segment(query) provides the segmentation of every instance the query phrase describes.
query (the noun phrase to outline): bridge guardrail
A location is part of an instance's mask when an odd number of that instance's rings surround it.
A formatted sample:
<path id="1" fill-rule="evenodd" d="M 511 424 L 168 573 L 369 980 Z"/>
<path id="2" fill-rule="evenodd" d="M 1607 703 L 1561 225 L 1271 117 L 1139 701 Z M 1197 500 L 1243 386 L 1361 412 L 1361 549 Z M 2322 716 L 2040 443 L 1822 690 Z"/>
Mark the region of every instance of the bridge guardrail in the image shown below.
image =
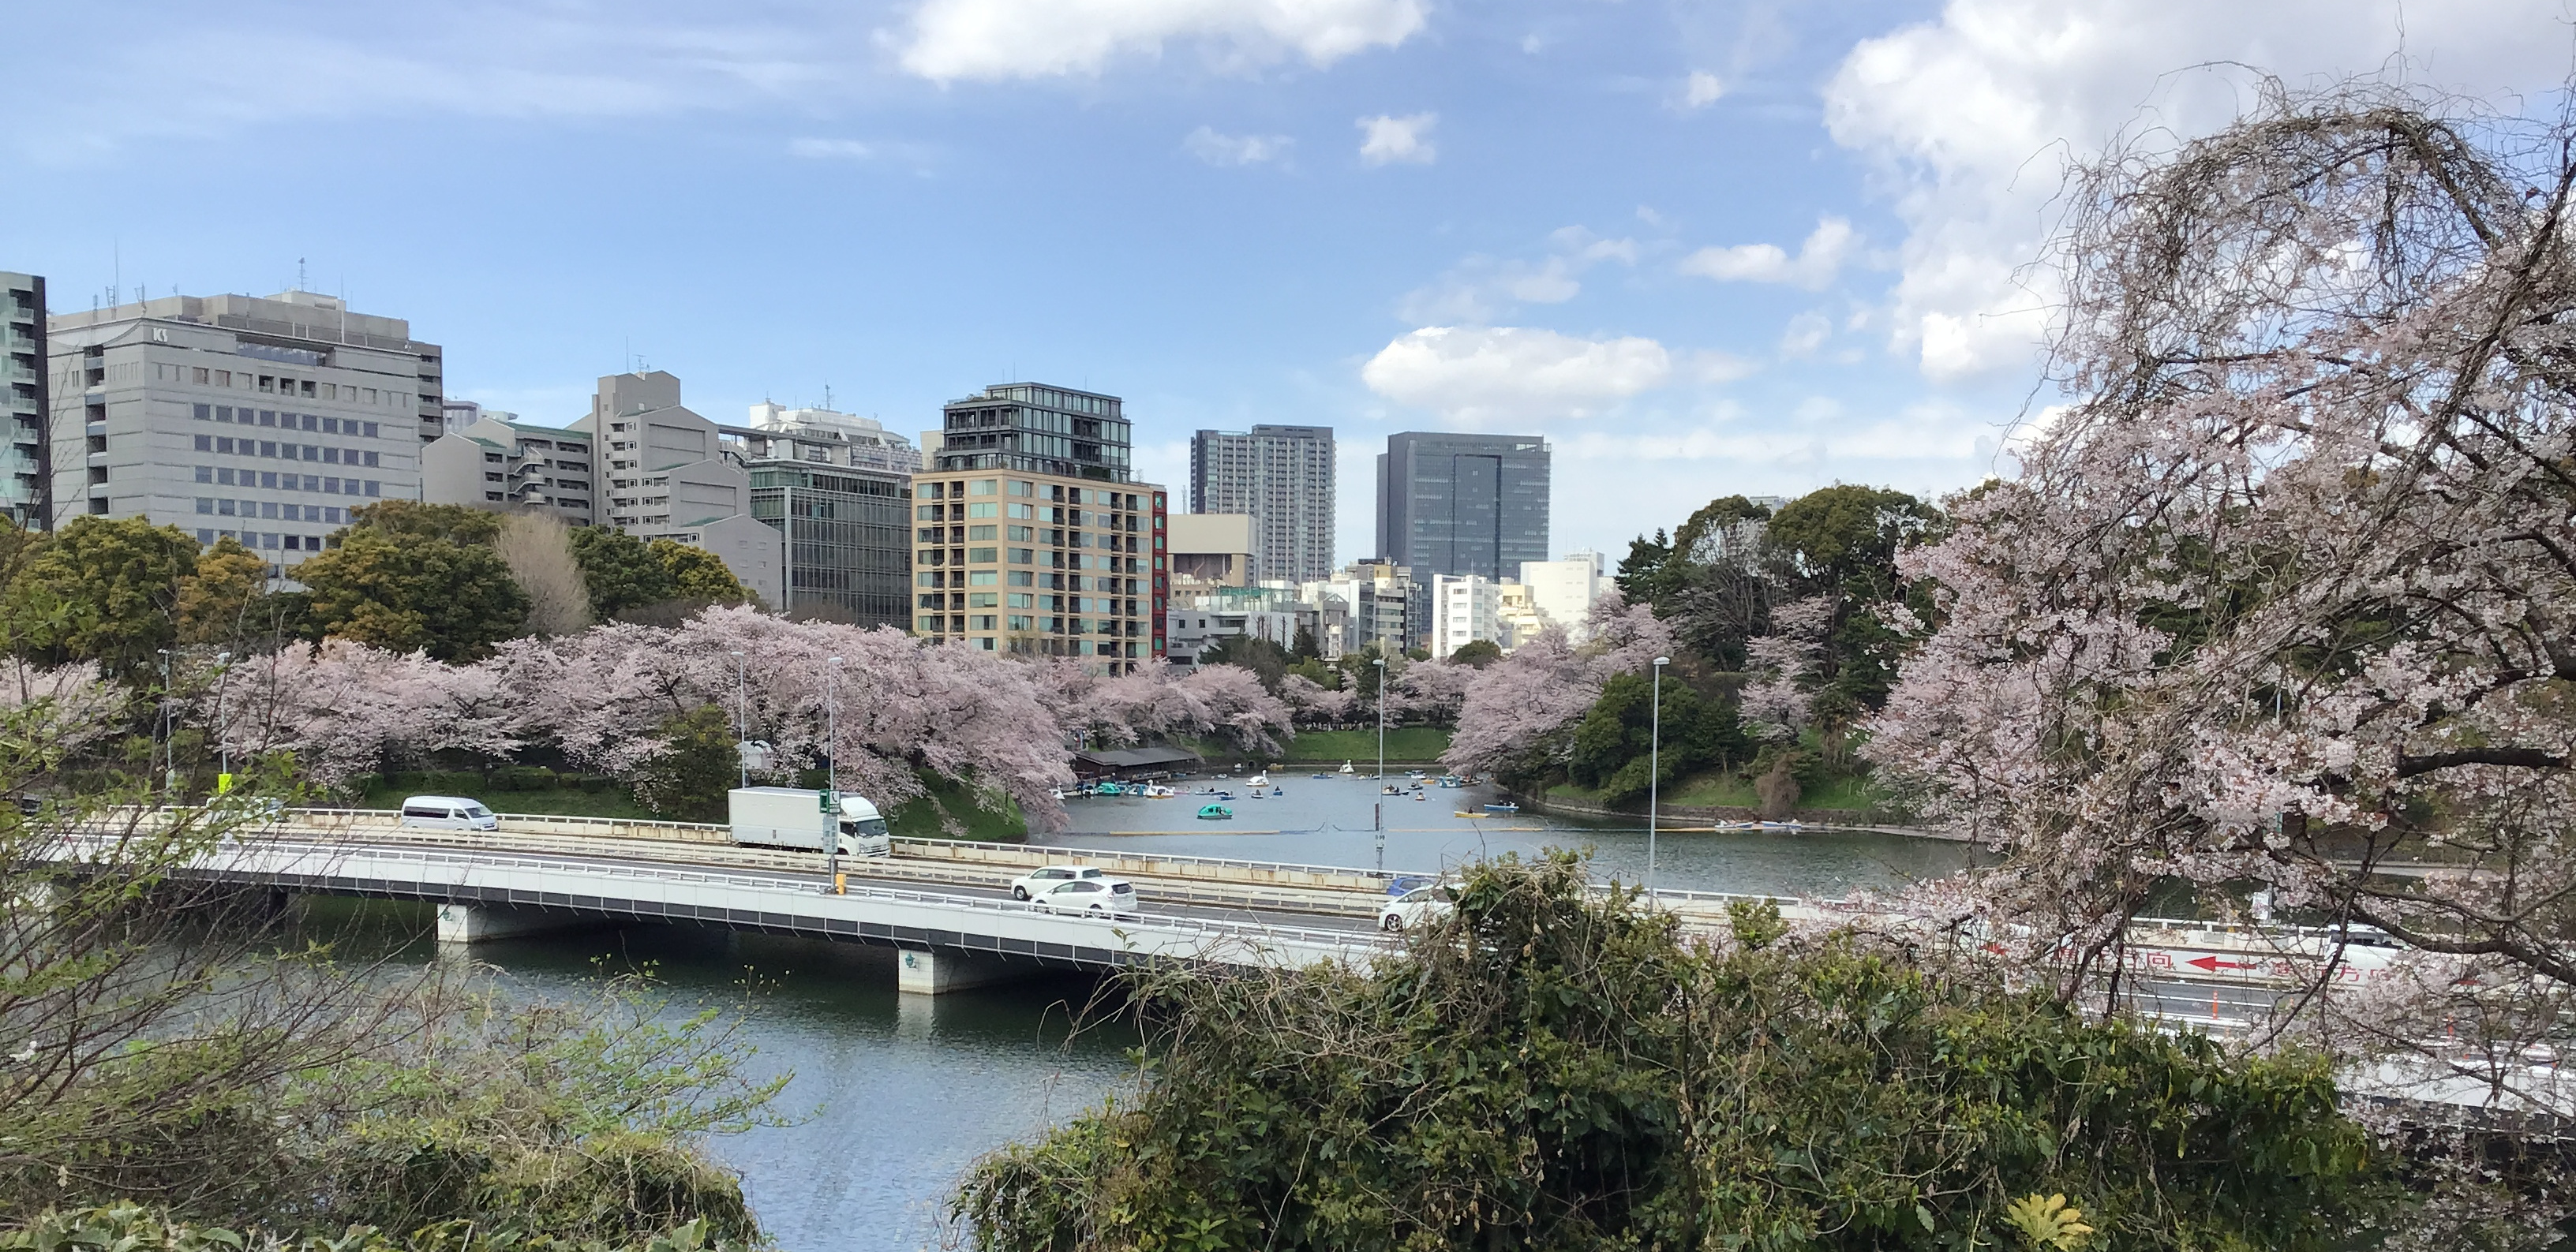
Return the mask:
<path id="1" fill-rule="evenodd" d="M 378 847 L 366 849 L 365 857 L 439 865 L 562 871 L 568 869 L 609 878 L 648 879 L 788 892 L 806 895 L 832 894 L 839 898 L 864 898 L 929 904 L 989 914 L 1059 916 L 1028 902 L 988 899 L 886 887 L 854 886 L 841 893 L 817 893 L 812 879 L 506 853 L 454 851 L 425 847 Z M 1316 929 L 1182 916 L 1138 915 L 1134 921 L 1168 929 L 1190 930 L 1203 934 L 1276 939 L 1317 945 L 1375 948 L 1388 942 L 1374 931 Z M 326 844 L 304 844 L 305 849 L 327 855 L 346 855 L 349 850 Z M 283 850 L 295 846 L 284 841 L 263 841 L 264 846 Z M 246 841 L 226 841 L 230 847 L 248 848 Z"/>

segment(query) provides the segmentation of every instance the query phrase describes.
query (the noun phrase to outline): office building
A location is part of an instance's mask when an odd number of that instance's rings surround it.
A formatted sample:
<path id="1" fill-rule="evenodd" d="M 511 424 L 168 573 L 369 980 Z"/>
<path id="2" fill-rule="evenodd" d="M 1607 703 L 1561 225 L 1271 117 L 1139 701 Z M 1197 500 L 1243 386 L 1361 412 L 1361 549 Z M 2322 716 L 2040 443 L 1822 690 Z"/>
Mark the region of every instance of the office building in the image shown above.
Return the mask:
<path id="1" fill-rule="evenodd" d="M 596 462 L 592 436 L 584 432 L 508 420 L 498 411 L 477 409 L 478 419 L 432 442 L 422 451 L 422 500 L 428 503 L 469 505 L 493 509 L 537 509 L 556 515 L 571 526 L 596 524 Z"/>
<path id="2" fill-rule="evenodd" d="M 1437 574 L 1478 575 L 1497 581 L 1516 575 L 1520 562 L 1547 558 L 1550 518 L 1550 451 L 1543 439 L 1532 437 L 1409 432 L 1392 435 L 1377 462 L 1377 559 L 1410 568 L 1424 578 Z"/>
<path id="3" fill-rule="evenodd" d="M 380 499 L 418 499 L 423 430 L 435 433 L 439 418 L 438 347 L 412 340 L 406 321 L 349 312 L 337 298 L 295 290 L 272 298 L 177 296 L 48 318 L 50 492 L 55 525 L 77 516 L 136 517 L 177 527 L 206 543 L 232 536 L 287 574 L 349 520 L 349 511 Z"/>
<path id="4" fill-rule="evenodd" d="M 789 409 L 766 402 L 752 407 L 748 426 L 721 428 L 727 449 L 749 475 L 751 516 L 780 533 L 785 557 L 782 597 L 775 606 L 786 612 L 867 626 L 909 627 L 911 545 L 910 474 L 919 468 L 919 456 L 901 436 L 888 433 L 872 419 L 820 409 Z"/>
<path id="5" fill-rule="evenodd" d="M 1429 593 L 1431 623 L 1428 633 L 1428 648 L 1433 658 L 1446 658 L 1470 642 L 1482 640 L 1505 646 L 1512 642 L 1500 616 L 1503 584 L 1479 575 L 1433 575 Z"/>
<path id="6" fill-rule="evenodd" d="M 1221 587 L 1247 587 L 1255 560 L 1255 519 L 1245 514 L 1194 513 L 1173 515 L 1169 520 L 1168 557 L 1174 597 L 1180 597 L 1196 590 Z"/>
<path id="7" fill-rule="evenodd" d="M 1131 432 L 1120 398 L 1034 383 L 999 384 L 944 406 L 939 452 L 913 483 L 915 633 L 1006 654 L 1080 657 L 1093 672 L 1122 674 L 1165 655 L 1169 495 L 1161 486 L 1131 481 Z"/>
<path id="8" fill-rule="evenodd" d="M 782 458 L 910 475 L 919 471 L 924 463 L 922 453 L 901 435 L 887 431 L 878 419 L 821 408 L 792 408 L 765 401 L 750 407 L 747 427 L 726 429 L 729 435 L 771 441 Z"/>
<path id="9" fill-rule="evenodd" d="M 1198 514 L 1249 514 L 1254 520 L 1255 581 L 1323 579 L 1334 567 L 1335 489 L 1335 452 L 1332 428 L 1315 426 L 1254 425 L 1248 432 L 1196 431 L 1191 442 L 1190 512 Z"/>
<path id="10" fill-rule="evenodd" d="M 519 414 L 488 408 L 477 402 L 450 398 L 441 402 L 441 433 L 455 433 L 486 419 L 512 423 L 519 421 Z"/>
<path id="11" fill-rule="evenodd" d="M 0 427 L 6 430 L 5 468 L 0 468 L 0 512 L 21 528 L 41 528 L 48 523 L 49 451 L 47 434 L 48 386 L 45 280 L 40 276 L 0 271 Z"/>
<path id="12" fill-rule="evenodd" d="M 667 538 L 714 552 L 765 604 L 779 605 L 784 597 L 783 547 L 779 531 L 751 516 L 751 479 L 737 457 L 728 454 L 719 426 L 681 405 L 681 381 L 665 371 L 605 375 L 599 381 L 590 414 L 571 424 L 570 431 L 590 437 L 595 454 L 596 515 L 601 523 L 644 539 Z"/>
<path id="13" fill-rule="evenodd" d="M 1593 607 L 1612 583 L 1604 574 L 1602 554 L 1588 550 L 1579 550 L 1552 561 L 1529 561 L 1521 563 L 1519 581 L 1527 587 L 1531 608 L 1544 620 L 1563 626 L 1574 642 L 1581 643 L 1588 637 L 1588 622 Z"/>

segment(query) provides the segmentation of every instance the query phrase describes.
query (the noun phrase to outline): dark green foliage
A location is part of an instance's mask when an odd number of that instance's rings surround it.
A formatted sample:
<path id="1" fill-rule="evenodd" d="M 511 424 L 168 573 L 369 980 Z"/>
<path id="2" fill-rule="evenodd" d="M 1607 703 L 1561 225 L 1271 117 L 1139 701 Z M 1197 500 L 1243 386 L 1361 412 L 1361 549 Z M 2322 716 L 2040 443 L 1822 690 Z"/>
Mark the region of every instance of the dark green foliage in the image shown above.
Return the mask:
<path id="1" fill-rule="evenodd" d="M 1503 654 L 1499 645 L 1492 641 L 1479 639 L 1468 642 L 1453 652 L 1449 659 L 1453 663 L 1473 666 L 1480 668 L 1500 659 Z"/>
<path id="2" fill-rule="evenodd" d="M 670 719 L 661 729 L 668 748 L 645 764 L 633 778 L 637 800 L 651 810 L 677 820 L 711 822 L 725 820 L 729 791 L 740 780 L 737 741 L 727 709 L 710 703 Z"/>
<path id="3" fill-rule="evenodd" d="M 1320 651 L 1313 631 L 1309 626 L 1301 625 L 1296 630 L 1290 650 L 1292 658 L 1297 662 L 1320 661 Z"/>
<path id="4" fill-rule="evenodd" d="M 1199 652 L 1197 665 L 1233 664 L 1252 671 L 1260 680 L 1265 689 L 1276 695 L 1282 680 L 1293 664 L 1291 654 L 1274 641 L 1243 635 L 1222 638 Z"/>
<path id="5" fill-rule="evenodd" d="M 1792 940 L 1757 907 L 1731 919 L 1742 941 L 1713 950 L 1682 942 L 1673 916 L 1588 892 L 1580 865 L 1565 859 L 1472 869 L 1453 919 L 1418 929 L 1406 950 L 1362 974 L 1328 966 L 1262 976 L 1166 971 L 1134 976 L 1154 1025 L 1136 1097 L 986 1159 L 968 1179 L 956 1208 L 984 1247 L 1011 1252 L 1232 1247 L 1291 1250 L 1580 1249 L 2021 1250 L 2002 1214 L 2024 1196 L 2066 1194 L 2098 1231 L 2085 1248 L 2322 1252 L 2369 1228 L 2386 1193 L 2360 1128 L 2339 1115 L 2326 1063 L 2301 1054 L 2231 1059 L 2208 1041 L 2083 1020 L 2046 1000 L 1937 979 L 1852 939 Z"/>
<path id="6" fill-rule="evenodd" d="M 306 585 L 304 628 L 313 638 L 345 638 L 398 652 L 422 650 L 440 661 L 473 661 L 489 655 L 493 645 L 523 633 L 530 604 L 505 563 L 488 545 L 450 537 L 473 528 L 428 526 L 436 518 L 405 511 L 393 515 L 394 525 L 355 524 L 340 533 L 333 547 L 299 565 L 296 577 Z"/>
<path id="7" fill-rule="evenodd" d="M 387 500 L 353 510 L 351 529 L 369 529 L 396 536 L 442 540 L 461 545 L 491 545 L 499 534 L 502 518 L 498 513 L 462 505 L 428 504 L 403 500 Z"/>
<path id="8" fill-rule="evenodd" d="M 709 1236 L 707 1222 L 693 1221 L 639 1240 L 618 1242 L 576 1241 L 464 1221 L 443 1222 L 400 1235 L 362 1226 L 331 1234 L 273 1236 L 256 1225 L 239 1230 L 173 1219 L 166 1214 L 130 1203 L 82 1209 L 46 1210 L 17 1227 L 0 1230 L 0 1252 L 243 1252 L 244 1248 L 274 1252 L 729 1252 L 752 1245 Z"/>
<path id="9" fill-rule="evenodd" d="M 672 598 L 709 603 L 737 604 L 755 599 L 720 557 L 711 551 L 666 538 L 655 538 L 646 545 L 649 554 L 663 565 L 671 578 Z"/>
<path id="10" fill-rule="evenodd" d="M 571 532 L 571 544 L 595 613 L 601 618 L 674 599 L 680 594 L 678 583 L 668 564 L 657 558 L 644 541 L 608 526 L 578 527 Z"/>
<path id="11" fill-rule="evenodd" d="M 1615 807 L 1646 798 L 1654 754 L 1653 689 L 1649 675 L 1616 675 L 1605 684 L 1602 696 L 1576 727 L 1566 773 L 1575 784 L 1599 789 L 1602 801 Z M 1681 675 L 1668 673 L 1662 687 L 1661 781 L 1666 785 L 1702 770 L 1740 765 L 1749 747 L 1731 701 L 1702 697 Z"/>
<path id="12" fill-rule="evenodd" d="M 157 650 L 175 645 L 180 582 L 196 571 L 199 544 L 173 526 L 156 527 L 139 518 L 114 519 L 82 515 L 49 535 L 10 529 L 3 547 L 9 560 L 5 590 L 0 588 L 0 625 L 5 625 L 8 647 L 15 654 L 45 665 L 96 660 L 110 676 L 142 685 L 157 672 Z"/>

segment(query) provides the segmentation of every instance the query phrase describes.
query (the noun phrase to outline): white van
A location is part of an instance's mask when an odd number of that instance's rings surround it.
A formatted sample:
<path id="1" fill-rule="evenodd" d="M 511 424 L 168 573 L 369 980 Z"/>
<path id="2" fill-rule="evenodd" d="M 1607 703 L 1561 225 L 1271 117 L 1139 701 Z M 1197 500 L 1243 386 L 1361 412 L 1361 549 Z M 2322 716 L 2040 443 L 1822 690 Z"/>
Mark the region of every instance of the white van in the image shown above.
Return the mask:
<path id="1" fill-rule="evenodd" d="M 403 803 L 399 824 L 406 827 L 488 831 L 497 829 L 497 816 L 483 804 L 473 799 L 433 795 L 407 797 Z"/>

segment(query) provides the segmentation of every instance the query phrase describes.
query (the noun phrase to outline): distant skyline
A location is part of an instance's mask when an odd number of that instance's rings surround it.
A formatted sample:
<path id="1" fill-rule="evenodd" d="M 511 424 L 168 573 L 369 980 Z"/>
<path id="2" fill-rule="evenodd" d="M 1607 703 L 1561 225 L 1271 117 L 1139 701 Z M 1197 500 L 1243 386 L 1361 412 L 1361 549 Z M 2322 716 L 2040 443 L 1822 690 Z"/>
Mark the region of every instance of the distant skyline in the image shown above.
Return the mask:
<path id="1" fill-rule="evenodd" d="M 56 311 L 84 311 L 107 290 L 272 295 L 297 279 L 445 346 L 448 393 L 554 425 L 582 416 L 598 376 L 644 366 L 678 374 L 691 408 L 729 422 L 763 398 L 869 414 L 908 436 L 937 426 L 940 405 L 1000 381 L 1041 380 L 1124 396 L 1136 425 L 1137 475 L 1186 492 L 1190 433 L 1268 423 L 1335 427 L 1341 483 L 1337 550 L 1347 561 L 1374 546 L 1374 458 L 1407 429 L 1542 434 L 1554 450 L 1554 551 L 1608 554 L 1722 493 L 1794 495 L 1838 480 L 1946 492 L 2006 467 L 2012 426 L 2055 398 L 2035 389 L 2052 286 L 2038 256 L 2063 165 L 2117 134 L 2204 134 L 2253 98 L 2254 66 L 2300 84 L 2374 72 L 2467 94 L 2505 112 L 2555 114 L 2576 44 L 2567 2 L 2355 0 L 1872 3 L 1445 4 L 1430 0 L 975 0 L 469 3 L 401 8 L 254 1 L 33 7 L 12 17 L 26 59 L 0 137 L 0 267 L 46 275 Z"/>

